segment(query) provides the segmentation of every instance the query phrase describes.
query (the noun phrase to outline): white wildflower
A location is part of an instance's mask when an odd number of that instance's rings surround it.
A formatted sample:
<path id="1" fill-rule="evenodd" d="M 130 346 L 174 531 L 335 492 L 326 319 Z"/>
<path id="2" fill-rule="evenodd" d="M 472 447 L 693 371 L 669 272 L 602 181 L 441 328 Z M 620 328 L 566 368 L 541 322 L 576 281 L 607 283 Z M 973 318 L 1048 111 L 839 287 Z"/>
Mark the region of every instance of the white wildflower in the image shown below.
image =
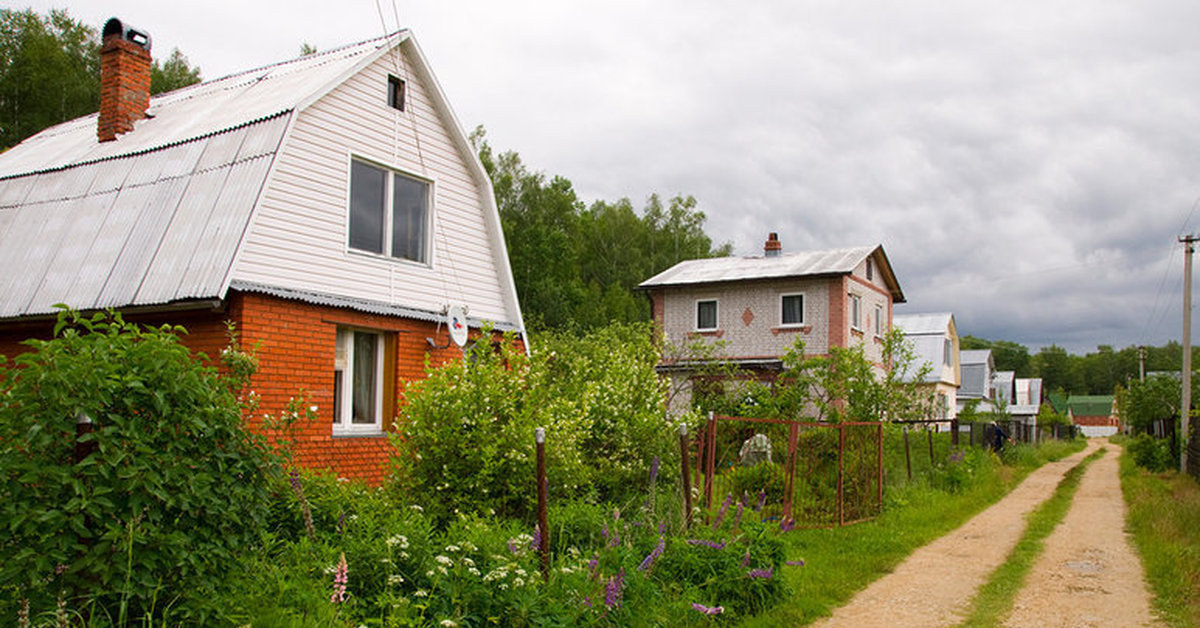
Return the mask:
<path id="1" fill-rule="evenodd" d="M 435 556 L 435 561 L 442 565 L 447 566 L 453 566 L 453 560 L 446 556 L 442 555 Z"/>
<path id="2" fill-rule="evenodd" d="M 397 574 L 389 575 L 386 582 L 390 585 L 398 585 L 404 582 L 403 576 Z"/>
<path id="3" fill-rule="evenodd" d="M 445 551 L 450 552 L 457 552 L 461 551 L 460 547 L 454 544 L 446 546 Z"/>
<path id="4" fill-rule="evenodd" d="M 424 598 L 422 597 L 427 597 L 428 593 L 426 591 L 418 589 L 418 590 L 414 591 L 413 596 L 415 597 Z"/>
<path id="5" fill-rule="evenodd" d="M 449 619 L 446 619 L 439 622 L 439 626 L 446 628 L 455 628 L 459 625 L 457 623 Z"/>

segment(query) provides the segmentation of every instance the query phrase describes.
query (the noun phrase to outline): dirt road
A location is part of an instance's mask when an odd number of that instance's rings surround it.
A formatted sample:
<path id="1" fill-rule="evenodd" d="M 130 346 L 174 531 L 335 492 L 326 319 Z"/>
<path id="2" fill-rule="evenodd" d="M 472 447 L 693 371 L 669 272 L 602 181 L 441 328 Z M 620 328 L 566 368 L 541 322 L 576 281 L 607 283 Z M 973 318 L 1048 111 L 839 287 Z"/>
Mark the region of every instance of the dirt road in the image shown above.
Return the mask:
<path id="1" fill-rule="evenodd" d="M 1046 541 L 1045 548 L 1017 597 L 1013 612 L 1004 625 L 1015 628 L 1052 626 L 1075 627 L 1118 626 L 1162 626 L 1150 612 L 1150 598 L 1140 562 L 1124 533 L 1125 505 L 1120 489 L 1118 471 L 1119 447 L 1109 444 L 1106 455 L 1089 466 L 1081 481 L 1070 511 Z"/>
<path id="2" fill-rule="evenodd" d="M 1030 626 L 1160 626 L 1149 612 L 1149 597 L 1140 564 L 1123 533 L 1125 506 L 1120 492 L 1117 464 L 1119 448 L 1093 438 L 1084 451 L 1038 469 L 1006 497 L 953 532 L 916 551 L 890 574 L 870 585 L 818 626 L 891 627 L 939 627 L 959 624 L 977 590 L 1008 555 L 1025 529 L 1025 516 L 1053 493 L 1058 483 L 1069 469 L 1101 446 L 1108 446 L 1108 454 L 1088 467 L 1068 514 L 1047 540 L 1045 548 L 1018 597 L 1007 626 L 1018 628 Z"/>

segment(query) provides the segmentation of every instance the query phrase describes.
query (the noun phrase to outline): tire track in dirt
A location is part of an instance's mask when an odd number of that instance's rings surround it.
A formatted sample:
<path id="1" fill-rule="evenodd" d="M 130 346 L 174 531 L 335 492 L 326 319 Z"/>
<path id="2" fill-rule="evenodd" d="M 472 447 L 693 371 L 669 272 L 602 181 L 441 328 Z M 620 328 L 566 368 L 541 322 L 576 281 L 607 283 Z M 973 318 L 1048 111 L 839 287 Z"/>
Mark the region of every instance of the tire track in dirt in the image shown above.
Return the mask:
<path id="1" fill-rule="evenodd" d="M 1070 627 L 1125 626 L 1164 626 L 1151 613 L 1150 597 L 1142 566 L 1124 531 L 1126 508 L 1119 482 L 1119 447 L 1109 444 L 1107 454 L 1089 466 L 1081 480 L 1070 509 L 1062 521 L 1045 541 L 1045 550 L 1038 558 L 1015 602 L 1013 611 L 1003 625 L 1013 628 L 1053 626 Z"/>
<path id="2" fill-rule="evenodd" d="M 950 626 L 959 623 L 975 593 L 993 571 L 1004 562 L 1024 531 L 1026 515 L 1051 496 L 1066 472 L 1099 447 L 1100 443 L 1092 439 L 1084 450 L 1057 462 L 1049 463 L 1032 472 L 1020 485 L 999 501 L 952 532 L 917 550 L 887 575 L 874 582 L 827 618 L 813 625 L 824 627 L 931 627 Z"/>

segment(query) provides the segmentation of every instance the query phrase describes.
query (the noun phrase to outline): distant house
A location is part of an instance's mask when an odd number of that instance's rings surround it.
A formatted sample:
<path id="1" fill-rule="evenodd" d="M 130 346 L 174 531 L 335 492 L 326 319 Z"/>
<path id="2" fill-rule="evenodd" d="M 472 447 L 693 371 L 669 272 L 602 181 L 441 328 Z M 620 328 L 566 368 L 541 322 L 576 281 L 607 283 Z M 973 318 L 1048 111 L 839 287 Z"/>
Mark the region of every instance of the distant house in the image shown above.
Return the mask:
<path id="1" fill-rule="evenodd" d="M 904 295 L 881 245 L 827 250 L 784 253 L 776 233 L 770 233 L 761 256 L 712 258 L 684 261 L 642 282 L 638 288 L 648 293 L 652 303 L 653 320 L 671 344 L 680 345 L 695 339 L 723 344 L 723 357 L 764 378 L 770 378 L 781 369 L 783 355 L 800 339 L 809 355 L 827 354 L 831 348 L 861 344 L 870 358 L 882 363 L 882 338 L 891 326 L 893 304 L 904 302 Z M 659 366 L 678 382 L 689 380 L 697 366 L 684 360 L 670 360 Z M 676 402 L 687 403 L 690 399 L 685 395 Z"/>
<path id="2" fill-rule="evenodd" d="M 913 374 L 927 364 L 930 369 L 921 381 L 922 386 L 932 389 L 935 415 L 928 418 L 950 420 L 957 416 L 957 394 L 961 385 L 962 375 L 960 364 L 959 339 L 953 315 L 948 313 L 895 315 L 892 324 L 904 333 L 906 339 L 911 342 L 917 356 Z"/>
<path id="3" fill-rule="evenodd" d="M 1116 434 L 1121 427 L 1114 395 L 1070 395 L 1067 401 L 1067 415 L 1086 437 L 1104 437 Z"/>
<path id="4" fill-rule="evenodd" d="M 461 355 L 448 336 L 450 327 L 477 337 L 481 327 L 525 333 L 491 185 L 411 32 L 407 31 L 206 82 L 149 98 L 150 37 L 113 18 L 103 28 L 100 112 L 49 128 L 0 155 L 0 269 L 0 354 L 15 355 L 23 338 L 48 335 L 57 302 L 83 311 L 117 307 L 132 320 L 185 325 L 187 346 L 215 357 L 225 344 L 224 321 L 233 321 L 247 346 L 257 345 L 261 368 L 253 383 L 267 413 L 281 411 L 288 399 L 303 392 L 320 417 L 298 434 L 298 462 L 375 482 L 382 479 L 400 390 L 407 380 L 422 377 L 426 358 L 436 364 Z"/>
<path id="5" fill-rule="evenodd" d="M 961 384 L 957 393 L 956 405 L 957 413 L 961 413 L 968 403 L 975 402 L 976 410 L 980 412 L 991 412 L 996 408 L 995 401 L 996 392 L 994 360 L 990 349 L 983 350 L 962 350 L 959 355 L 961 375 Z"/>
<path id="6" fill-rule="evenodd" d="M 1011 420 L 1019 422 L 1030 427 L 1037 426 L 1037 416 L 1043 400 L 1042 393 L 1042 378 L 1015 378 L 1013 387 L 1015 395 L 1011 404 L 1005 409 Z"/>

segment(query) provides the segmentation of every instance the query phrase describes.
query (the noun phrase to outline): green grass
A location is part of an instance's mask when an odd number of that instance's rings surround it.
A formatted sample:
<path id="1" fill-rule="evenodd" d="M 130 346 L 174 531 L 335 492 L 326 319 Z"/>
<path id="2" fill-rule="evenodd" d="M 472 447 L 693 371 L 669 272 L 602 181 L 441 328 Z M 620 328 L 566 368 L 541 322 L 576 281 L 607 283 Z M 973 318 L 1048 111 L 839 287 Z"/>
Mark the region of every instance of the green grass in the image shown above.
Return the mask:
<path id="1" fill-rule="evenodd" d="M 1151 473 L 1137 467 L 1126 449 L 1121 459 L 1121 485 L 1128 506 L 1127 527 L 1140 554 L 1150 587 L 1155 596 L 1154 609 L 1173 627 L 1200 628 L 1200 486 L 1195 479 L 1177 472 Z"/>
<path id="2" fill-rule="evenodd" d="M 1070 443 L 1047 443 L 1037 448 L 1023 445 L 1008 448 L 1026 450 L 1005 455 L 1006 460 L 1011 456 L 1017 464 L 1002 464 L 994 455 L 975 449 L 969 456 L 973 467 L 968 481 L 955 492 L 938 489 L 935 482 L 915 479 L 910 484 L 905 477 L 897 478 L 901 486 L 893 486 L 891 474 L 886 488 L 884 513 L 875 520 L 841 528 L 812 530 L 796 530 L 785 536 L 789 560 L 806 560 L 806 566 L 784 572 L 791 592 L 786 601 L 770 611 L 742 622 L 746 626 L 793 626 L 805 624 L 828 615 L 873 581 L 891 571 L 914 550 L 951 531 L 1007 494 L 1033 469 L 1048 461 L 1059 459 L 1083 448 L 1085 442 L 1078 440 Z"/>
<path id="3" fill-rule="evenodd" d="M 1059 483 L 1053 495 L 1028 515 L 1026 529 L 1003 565 L 996 569 L 981 588 L 972 602 L 967 619 L 960 625 L 971 628 L 997 625 L 1010 612 L 1017 593 L 1023 588 L 1025 579 L 1036 560 L 1043 550 L 1045 540 L 1059 524 L 1070 508 L 1072 500 L 1084 472 L 1091 463 L 1106 453 L 1106 449 L 1102 448 L 1093 453 L 1067 472 Z"/>

